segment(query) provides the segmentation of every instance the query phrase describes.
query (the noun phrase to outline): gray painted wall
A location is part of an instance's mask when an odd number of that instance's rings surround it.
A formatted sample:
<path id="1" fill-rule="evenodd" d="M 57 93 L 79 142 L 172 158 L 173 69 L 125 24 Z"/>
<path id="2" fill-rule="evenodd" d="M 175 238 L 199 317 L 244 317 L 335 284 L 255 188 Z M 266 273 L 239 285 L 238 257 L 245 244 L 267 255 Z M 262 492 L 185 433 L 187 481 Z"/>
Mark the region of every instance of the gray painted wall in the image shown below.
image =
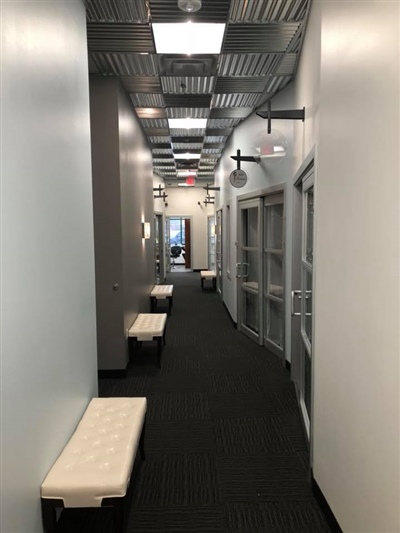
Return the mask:
<path id="1" fill-rule="evenodd" d="M 2 111 L 1 270 L 2 313 L 1 426 L 1 531 L 9 533 L 34 533 L 42 531 L 39 500 L 41 483 L 73 431 L 91 397 L 97 395 L 94 267 L 88 76 L 85 9 L 81 2 L 2 2 Z"/>
<path id="2" fill-rule="evenodd" d="M 123 278 L 121 209 L 120 205 L 121 193 L 120 179 L 118 121 L 118 81 L 90 78 L 90 106 L 92 153 L 93 191 L 95 246 L 97 327 L 98 363 L 100 369 L 115 368 L 125 368 L 127 360 L 125 352 L 123 311 L 124 303 L 122 283 Z M 118 283 L 121 288 L 117 291 L 113 290 L 113 283 Z"/>
<path id="3" fill-rule="evenodd" d="M 149 312 L 149 298 L 150 292 L 155 282 L 154 257 L 154 230 L 153 219 L 154 215 L 153 192 L 152 155 L 144 135 L 134 114 L 132 104 L 123 88 L 119 86 L 118 96 L 119 108 L 120 177 L 121 197 L 122 243 L 123 271 L 124 321 L 125 332 L 130 328 L 139 312 Z M 151 227 L 151 239 L 142 239 L 142 222 L 149 222 Z"/>
<path id="4" fill-rule="evenodd" d="M 128 350 L 127 333 L 138 313 L 149 311 L 149 294 L 154 281 L 154 246 L 152 238 L 147 240 L 142 238 L 142 221 L 153 223 L 153 181 L 151 163 L 151 152 L 134 113 L 131 102 L 117 80 L 92 77 L 90 81 L 94 207 L 96 263 L 96 285 L 98 352 L 98 362 L 100 370 L 125 369 L 128 362 Z M 112 290 L 115 283 L 119 284 L 119 291 Z"/>

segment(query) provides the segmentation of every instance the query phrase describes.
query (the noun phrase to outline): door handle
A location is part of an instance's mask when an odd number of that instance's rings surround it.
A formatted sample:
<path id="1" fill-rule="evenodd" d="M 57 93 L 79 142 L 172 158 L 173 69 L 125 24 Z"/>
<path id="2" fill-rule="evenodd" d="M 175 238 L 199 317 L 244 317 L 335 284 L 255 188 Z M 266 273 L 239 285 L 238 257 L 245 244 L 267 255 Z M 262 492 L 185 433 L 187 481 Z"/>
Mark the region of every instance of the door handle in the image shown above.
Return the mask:
<path id="1" fill-rule="evenodd" d="M 115 291 L 119 290 L 119 285 L 118 283 L 114 283 L 112 289 L 113 287 L 114 292 Z"/>
<path id="2" fill-rule="evenodd" d="M 248 278 L 249 275 L 248 274 L 247 267 L 246 269 L 246 273 L 243 275 L 241 276 L 244 278 Z M 242 267 L 243 266 L 249 267 L 249 263 L 242 263 Z"/>
<path id="3" fill-rule="evenodd" d="M 292 290 L 291 293 L 291 316 L 301 316 L 301 313 L 296 313 L 294 310 L 294 299 L 296 295 L 301 301 L 301 290 Z"/>

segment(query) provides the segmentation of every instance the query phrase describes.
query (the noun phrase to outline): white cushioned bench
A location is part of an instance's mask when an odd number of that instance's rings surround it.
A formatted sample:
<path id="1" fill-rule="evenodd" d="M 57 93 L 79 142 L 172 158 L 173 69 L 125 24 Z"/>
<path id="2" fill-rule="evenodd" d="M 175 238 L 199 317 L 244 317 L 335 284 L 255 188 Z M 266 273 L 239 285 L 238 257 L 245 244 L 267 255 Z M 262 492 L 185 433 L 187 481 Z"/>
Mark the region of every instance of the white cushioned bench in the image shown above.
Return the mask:
<path id="1" fill-rule="evenodd" d="M 151 311 L 154 312 L 157 306 L 158 300 L 168 300 L 169 306 L 168 314 L 171 315 L 171 312 L 173 304 L 173 285 L 155 285 L 152 290 L 150 294 Z"/>
<path id="2" fill-rule="evenodd" d="M 163 344 L 166 345 L 165 337 L 167 317 L 166 313 L 153 314 L 151 313 L 140 313 L 129 330 L 129 338 L 135 339 L 140 344 L 144 341 L 149 341 L 156 340 L 158 348 L 158 363 L 161 367 L 161 357 Z"/>
<path id="3" fill-rule="evenodd" d="M 56 508 L 99 507 L 114 506 L 114 531 L 119 533 L 123 531 L 126 500 L 132 470 L 138 447 L 142 458 L 145 459 L 144 446 L 144 435 L 147 405 L 147 398 L 93 398 L 89 404 L 73 435 L 48 473 L 41 486 L 42 519 L 45 533 L 55 533 L 57 523 Z"/>
<path id="4" fill-rule="evenodd" d="M 214 271 L 200 271 L 201 281 L 201 288 L 204 289 L 204 280 L 212 280 L 213 287 L 215 290 L 216 286 L 216 272 Z"/>

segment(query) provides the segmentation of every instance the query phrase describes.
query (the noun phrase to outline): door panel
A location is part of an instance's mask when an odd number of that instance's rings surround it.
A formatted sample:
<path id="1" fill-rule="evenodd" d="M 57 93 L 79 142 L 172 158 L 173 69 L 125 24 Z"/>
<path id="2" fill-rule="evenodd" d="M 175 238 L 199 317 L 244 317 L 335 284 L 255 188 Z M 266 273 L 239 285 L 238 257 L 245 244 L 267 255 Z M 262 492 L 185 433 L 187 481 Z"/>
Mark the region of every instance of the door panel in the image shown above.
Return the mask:
<path id="1" fill-rule="evenodd" d="M 313 254 L 314 232 L 314 169 L 312 165 L 304 174 L 294 191 L 294 228 L 299 228 L 298 233 L 293 235 L 294 243 L 293 255 L 292 298 L 292 377 L 295 383 L 301 411 L 305 428 L 309 439 L 311 439 L 312 423 L 312 378 L 313 364 L 312 359 L 313 283 Z M 301 243 L 299 247 L 295 247 L 297 243 Z"/>
<path id="2" fill-rule="evenodd" d="M 217 279 L 216 277 L 217 285 L 217 291 L 222 299 L 222 262 L 223 264 L 222 255 L 222 209 L 219 209 L 216 213 L 216 228 L 215 232 L 216 242 L 216 269 Z"/>
<path id="3" fill-rule="evenodd" d="M 284 359 L 284 241 L 284 194 L 281 192 L 266 196 L 263 201 L 264 205 L 263 212 L 264 216 L 263 227 L 263 265 L 264 287 L 264 345 L 269 349 Z"/>
<path id="4" fill-rule="evenodd" d="M 261 266 L 261 204 L 260 199 L 254 199 L 249 201 L 239 202 L 238 247 L 237 246 L 238 258 L 237 269 L 238 291 L 238 329 L 260 344 L 262 340 L 262 292 L 260 276 Z"/>

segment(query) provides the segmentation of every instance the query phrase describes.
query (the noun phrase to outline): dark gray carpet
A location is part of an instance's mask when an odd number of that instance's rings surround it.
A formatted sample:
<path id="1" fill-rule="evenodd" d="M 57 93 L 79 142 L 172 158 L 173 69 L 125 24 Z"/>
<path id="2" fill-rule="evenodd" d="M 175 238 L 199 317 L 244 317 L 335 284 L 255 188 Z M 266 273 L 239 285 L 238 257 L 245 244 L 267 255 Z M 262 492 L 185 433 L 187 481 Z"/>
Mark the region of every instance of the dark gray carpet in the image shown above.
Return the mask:
<path id="1" fill-rule="evenodd" d="M 199 274 L 172 273 L 167 281 L 174 284 L 174 305 L 172 315 L 168 320 L 167 343 L 163 352 L 161 370 L 156 366 L 156 349 L 147 343 L 133 356 L 126 379 L 101 379 L 99 385 L 100 396 L 146 396 L 148 400 L 146 439 L 147 461 L 137 460 L 134 473 L 134 489 L 126 533 L 326 533 L 330 531 L 322 514 L 312 495 L 309 477 L 307 444 L 304 437 L 293 386 L 286 371 L 277 357 L 235 330 L 217 294 L 211 291 L 201 291 Z M 113 532 L 112 517 L 107 509 L 95 511 L 75 510 L 64 512 L 60 522 L 60 531 L 108 533 Z"/>

